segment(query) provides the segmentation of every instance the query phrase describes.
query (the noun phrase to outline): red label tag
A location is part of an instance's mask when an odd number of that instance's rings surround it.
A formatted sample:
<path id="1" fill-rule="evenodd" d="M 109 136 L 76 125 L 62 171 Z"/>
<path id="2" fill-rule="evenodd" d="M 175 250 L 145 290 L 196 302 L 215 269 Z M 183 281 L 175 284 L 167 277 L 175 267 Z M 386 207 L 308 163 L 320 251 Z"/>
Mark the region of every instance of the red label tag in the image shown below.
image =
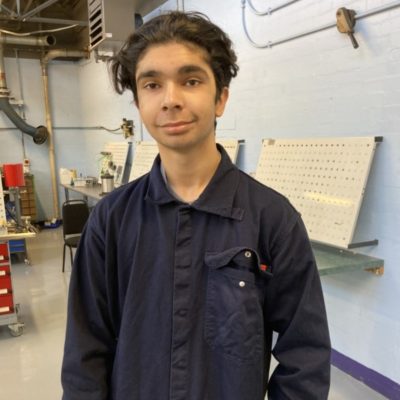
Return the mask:
<path id="1" fill-rule="evenodd" d="M 261 263 L 260 268 L 262 271 L 266 271 L 268 268 L 268 266 L 264 264 L 262 264 Z"/>

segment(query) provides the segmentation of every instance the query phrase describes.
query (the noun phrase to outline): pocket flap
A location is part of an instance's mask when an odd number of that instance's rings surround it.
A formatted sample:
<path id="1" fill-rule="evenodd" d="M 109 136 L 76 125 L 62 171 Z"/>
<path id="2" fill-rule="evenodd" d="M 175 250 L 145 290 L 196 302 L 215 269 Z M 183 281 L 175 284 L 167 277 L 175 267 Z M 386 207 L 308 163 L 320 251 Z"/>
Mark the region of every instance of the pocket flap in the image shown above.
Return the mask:
<path id="1" fill-rule="evenodd" d="M 259 264 L 259 259 L 257 253 L 253 250 L 247 247 L 239 246 L 238 247 L 234 247 L 221 252 L 206 252 L 205 257 L 205 262 L 210 268 L 217 269 L 225 266 L 231 262 L 235 260 L 236 256 L 243 256 L 243 260 L 249 264 L 254 264 L 255 260 L 255 256 L 258 264 Z M 251 253 L 251 257 L 246 257 L 245 254 L 247 251 Z"/>
<path id="2" fill-rule="evenodd" d="M 262 268 L 261 264 L 260 259 L 257 252 L 249 247 L 242 246 L 238 246 L 226 250 L 221 252 L 205 252 L 205 264 L 213 269 L 217 269 L 222 268 L 233 262 L 240 266 L 245 267 L 259 273 L 262 277 L 268 279 L 272 277 L 272 273 Z"/>

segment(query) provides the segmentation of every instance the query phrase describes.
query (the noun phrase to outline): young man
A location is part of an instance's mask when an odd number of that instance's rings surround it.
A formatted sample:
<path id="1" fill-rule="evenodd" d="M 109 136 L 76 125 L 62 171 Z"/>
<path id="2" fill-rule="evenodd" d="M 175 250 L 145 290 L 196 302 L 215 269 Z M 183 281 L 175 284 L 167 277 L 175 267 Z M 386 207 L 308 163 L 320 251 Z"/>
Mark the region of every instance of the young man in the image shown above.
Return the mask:
<path id="1" fill-rule="evenodd" d="M 330 343 L 319 277 L 305 229 L 299 215 L 284 197 L 254 180 L 233 165 L 223 148 L 215 144 L 215 119 L 223 114 L 231 78 L 237 75 L 236 57 L 226 34 L 200 14 L 173 12 L 152 19 L 131 35 L 121 52 L 111 62 L 114 81 L 118 93 L 130 88 L 144 124 L 159 145 L 159 154 L 150 173 L 108 195 L 93 211 L 80 243 L 71 277 L 67 331 L 62 376 L 65 400 L 263 400 L 268 389 L 268 399 L 326 399 L 329 387 Z M 277 332 L 278 338 L 272 352 L 280 364 L 268 380 L 273 331 Z"/>

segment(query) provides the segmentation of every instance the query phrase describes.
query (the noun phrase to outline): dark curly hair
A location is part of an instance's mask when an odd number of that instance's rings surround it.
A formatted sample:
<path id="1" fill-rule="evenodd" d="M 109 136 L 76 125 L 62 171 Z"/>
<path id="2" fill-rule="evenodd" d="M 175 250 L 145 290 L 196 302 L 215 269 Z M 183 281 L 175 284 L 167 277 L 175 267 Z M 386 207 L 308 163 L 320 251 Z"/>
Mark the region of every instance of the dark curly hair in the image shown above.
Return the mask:
<path id="1" fill-rule="evenodd" d="M 208 62 L 213 72 L 216 83 L 216 100 L 219 100 L 223 87 L 228 87 L 232 78 L 236 76 L 239 69 L 236 55 L 232 47 L 232 43 L 228 36 L 217 26 L 210 21 L 204 14 L 196 12 L 183 12 L 173 11 L 153 18 L 130 35 L 118 54 L 108 60 L 113 84 L 116 91 L 121 95 L 127 88 L 133 92 L 134 100 L 138 103 L 137 89 L 135 76 L 138 63 L 149 46 L 168 42 L 189 43 L 194 44 L 205 50 L 208 56 Z"/>

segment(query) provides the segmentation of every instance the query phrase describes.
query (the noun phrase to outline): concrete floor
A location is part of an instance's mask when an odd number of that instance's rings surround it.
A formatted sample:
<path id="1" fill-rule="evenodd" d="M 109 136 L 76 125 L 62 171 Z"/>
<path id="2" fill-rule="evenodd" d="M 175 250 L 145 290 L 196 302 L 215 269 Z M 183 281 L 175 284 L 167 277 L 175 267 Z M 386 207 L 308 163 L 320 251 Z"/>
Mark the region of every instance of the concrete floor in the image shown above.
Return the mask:
<path id="1" fill-rule="evenodd" d="M 62 357 L 65 328 L 68 284 L 70 276 L 70 266 L 67 259 L 66 264 L 66 273 L 61 273 L 62 257 L 62 232 L 60 228 L 41 231 L 36 238 L 28 240 L 28 249 L 31 265 L 25 265 L 23 261 L 15 263 L 13 267 L 13 278 L 15 299 L 20 305 L 20 318 L 25 324 L 24 335 L 17 337 L 11 337 L 6 326 L 0 327 L 0 398 L 18 400 L 52 400 L 61 399 L 60 368 Z M 332 368 L 332 383 L 329 400 L 379 400 L 385 398 L 359 382 L 335 368 Z"/>

